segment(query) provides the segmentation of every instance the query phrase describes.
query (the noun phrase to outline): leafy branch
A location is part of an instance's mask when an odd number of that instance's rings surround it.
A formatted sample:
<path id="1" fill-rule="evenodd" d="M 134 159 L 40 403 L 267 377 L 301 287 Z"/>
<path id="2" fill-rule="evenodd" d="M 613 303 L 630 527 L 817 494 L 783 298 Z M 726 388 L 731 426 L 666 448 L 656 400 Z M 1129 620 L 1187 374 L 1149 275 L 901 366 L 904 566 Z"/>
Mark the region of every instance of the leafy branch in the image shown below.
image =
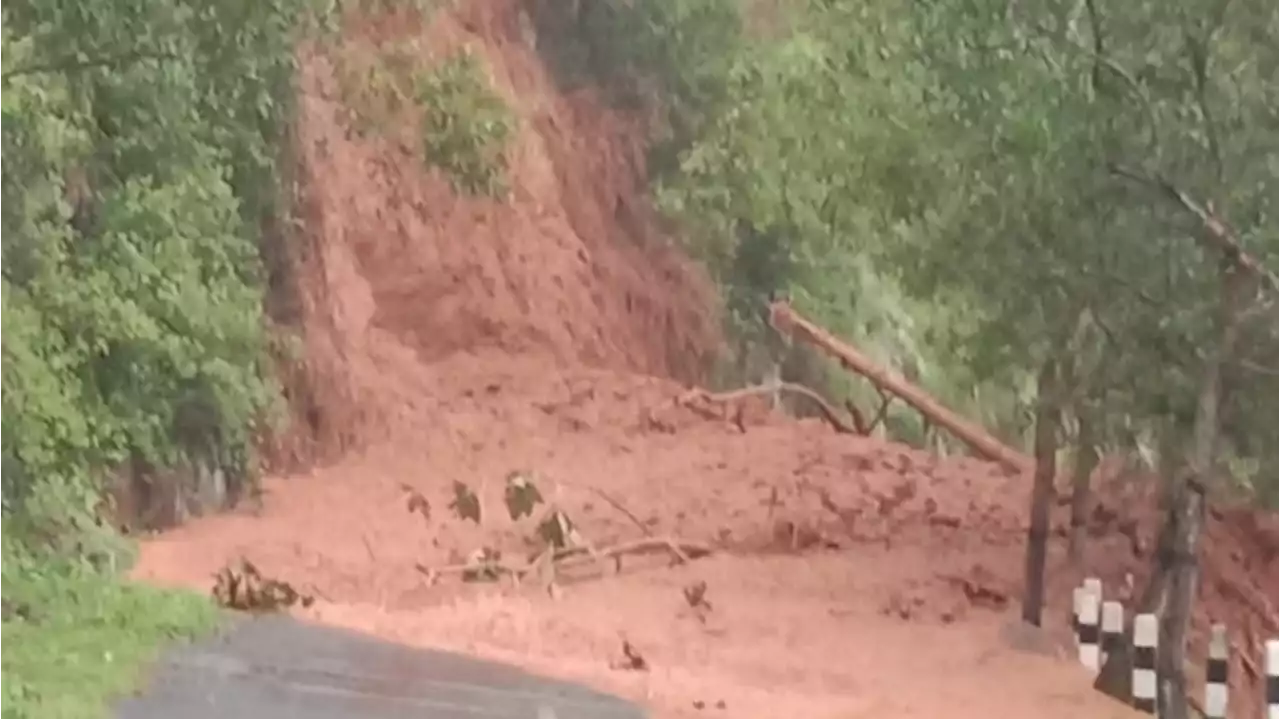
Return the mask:
<path id="1" fill-rule="evenodd" d="M 1219 217 L 1211 205 L 1202 205 L 1169 180 L 1161 176 L 1148 175 L 1116 163 L 1109 163 L 1108 170 L 1113 174 L 1156 190 L 1194 216 L 1202 223 L 1208 245 L 1222 255 L 1224 259 L 1236 269 L 1259 280 L 1274 293 L 1280 292 L 1280 284 L 1275 276 L 1241 246 L 1235 233 L 1224 220 Z"/>
<path id="2" fill-rule="evenodd" d="M 442 576 L 458 574 L 463 581 L 496 581 L 503 577 L 512 577 L 519 585 L 528 575 L 536 575 L 549 591 L 554 587 L 556 573 L 566 568 L 597 564 L 613 559 L 613 571 L 621 571 L 621 557 L 630 554 L 642 554 L 665 550 L 680 564 L 708 555 L 713 551 L 707 546 L 666 537 L 655 537 L 639 518 L 602 490 L 592 489 L 631 520 L 646 536 L 642 538 L 598 549 L 581 534 L 570 517 L 555 505 L 546 501 L 532 474 L 518 471 L 509 473 L 504 488 L 504 503 L 512 522 L 536 517 L 533 538 L 542 548 L 524 562 L 510 562 L 505 560 L 500 550 L 486 546 L 472 552 L 464 562 L 438 567 L 416 566 L 433 583 Z M 480 497 L 463 482 L 454 481 L 450 508 L 459 519 L 480 524 L 482 515 Z M 429 504 L 420 494 L 408 487 L 407 509 L 430 519 Z M 545 508 L 541 513 L 534 512 L 540 506 Z"/>

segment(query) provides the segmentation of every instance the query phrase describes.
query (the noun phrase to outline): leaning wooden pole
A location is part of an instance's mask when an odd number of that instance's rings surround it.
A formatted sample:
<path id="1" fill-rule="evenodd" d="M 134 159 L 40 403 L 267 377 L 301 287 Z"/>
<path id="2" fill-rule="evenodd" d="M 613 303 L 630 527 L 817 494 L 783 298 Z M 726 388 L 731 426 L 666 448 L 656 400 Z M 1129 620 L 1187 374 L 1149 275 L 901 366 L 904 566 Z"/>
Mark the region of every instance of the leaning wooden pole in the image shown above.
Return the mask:
<path id="1" fill-rule="evenodd" d="M 1028 456 L 1004 444 L 981 428 L 967 421 L 906 380 L 877 365 L 860 352 L 796 313 L 787 302 L 781 301 L 770 304 L 770 323 L 777 331 L 813 345 L 836 359 L 846 368 L 863 376 L 880 389 L 902 400 L 936 424 L 943 427 L 967 444 L 979 455 L 1016 472 L 1029 471 L 1033 464 Z"/>

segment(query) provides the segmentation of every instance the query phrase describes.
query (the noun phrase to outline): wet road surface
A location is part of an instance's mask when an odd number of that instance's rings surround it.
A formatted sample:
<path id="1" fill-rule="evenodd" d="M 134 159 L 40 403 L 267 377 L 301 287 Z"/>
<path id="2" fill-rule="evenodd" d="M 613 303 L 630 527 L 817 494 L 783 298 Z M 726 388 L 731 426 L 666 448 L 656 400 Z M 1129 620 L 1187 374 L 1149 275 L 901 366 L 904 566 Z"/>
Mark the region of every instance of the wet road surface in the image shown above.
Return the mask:
<path id="1" fill-rule="evenodd" d="M 417 717 L 437 719 L 645 719 L 646 713 L 637 706 L 581 686 L 534 676 L 519 669 L 455 654 L 395 645 L 348 631 L 301 622 L 281 615 L 239 620 L 219 636 L 171 650 L 155 668 L 150 685 L 139 695 L 118 703 L 116 715 L 119 719 L 378 719 Z"/>

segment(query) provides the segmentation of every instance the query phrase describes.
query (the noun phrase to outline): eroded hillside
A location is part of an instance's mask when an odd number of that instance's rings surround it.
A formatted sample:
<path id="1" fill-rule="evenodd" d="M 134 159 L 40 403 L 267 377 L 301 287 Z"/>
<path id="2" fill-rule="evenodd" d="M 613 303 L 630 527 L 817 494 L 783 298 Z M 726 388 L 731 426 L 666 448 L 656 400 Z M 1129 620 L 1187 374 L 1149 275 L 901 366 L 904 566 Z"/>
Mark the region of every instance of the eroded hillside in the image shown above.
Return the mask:
<path id="1" fill-rule="evenodd" d="M 692 381 L 700 379 L 719 338 L 713 297 L 699 271 L 668 245 L 645 198 L 644 129 L 585 89 L 568 96 L 559 94 L 533 46 L 523 39 L 529 22 L 517 3 L 467 3 L 424 28 L 415 14 L 384 18 L 351 32 L 341 53 L 310 51 L 304 64 L 302 109 L 299 126 L 301 207 L 305 227 L 292 274 L 300 299 L 297 313 L 306 350 L 295 404 L 322 456 L 328 457 L 410 422 L 434 363 L 459 353 L 487 350 L 548 356 L 564 362 Z M 427 172 L 418 147 L 384 138 L 353 142 L 333 58 L 376 57 L 381 46 L 403 39 L 419 39 L 438 59 L 468 48 L 481 48 L 482 68 L 520 119 L 508 150 L 510 196 L 504 199 L 460 197 L 441 173 Z"/>

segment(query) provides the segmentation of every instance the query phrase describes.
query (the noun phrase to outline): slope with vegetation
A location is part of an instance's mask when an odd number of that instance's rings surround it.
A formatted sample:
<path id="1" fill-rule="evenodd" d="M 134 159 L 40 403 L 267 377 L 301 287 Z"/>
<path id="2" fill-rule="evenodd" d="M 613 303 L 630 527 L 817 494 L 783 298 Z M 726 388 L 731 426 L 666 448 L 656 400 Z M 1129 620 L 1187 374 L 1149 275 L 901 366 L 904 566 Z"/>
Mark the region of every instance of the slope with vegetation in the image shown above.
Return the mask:
<path id="1" fill-rule="evenodd" d="M 1071 551 L 1083 562 L 1092 469 L 1109 454 L 1138 464 L 1169 516 L 1143 603 L 1166 610 L 1165 645 L 1180 648 L 1197 579 L 1166 560 L 1194 548 L 1204 503 L 1276 506 L 1276 442 L 1276 9 L 1258 0 L 1107 4 L 1095 0 L 849 5 L 787 0 L 664 0 L 584 2 L 465 0 L 455 6 L 316 6 L 290 0 L 198 6 L 175 1 L 123 4 L 85 0 L 65 6 L 4 6 L 3 432 L 5 630 L 61 638 L 75 657 L 208 625 L 207 606 L 115 584 L 131 550 L 118 531 L 168 526 L 255 492 L 260 446 L 278 467 L 334 460 L 416 422 L 448 383 L 418 368 L 462 352 L 540 353 L 565 362 L 733 387 L 777 374 L 866 414 L 885 401 L 887 437 L 945 454 L 964 451 L 937 423 L 769 327 L 766 302 L 779 296 L 886 367 L 1037 459 L 1023 616 L 1039 623 L 1052 486 L 1060 463 L 1073 477 Z M 63 690 L 43 659 L 5 654 L 5 698 L 39 715 Z M 137 608 L 152 608 L 149 630 L 107 638 L 77 631 Z M 1163 668 L 1169 712 L 1179 710 L 1180 654 L 1168 652 Z M 719 294 L 714 303 L 681 254 L 697 259 Z M 728 344 L 711 363 L 720 329 Z M 118 689 L 129 668 L 101 685 Z"/>
<path id="2" fill-rule="evenodd" d="M 127 689 L 159 640 L 208 627 L 214 619 L 208 602 L 115 585 L 130 552 L 100 508 L 108 486 L 120 487 L 123 497 L 152 494 L 151 502 L 169 522 L 187 513 L 187 495 L 237 494 L 254 473 L 253 436 L 275 402 L 275 385 L 266 369 L 272 337 L 260 311 L 267 277 L 260 251 L 284 231 L 279 191 L 290 112 L 295 19 L 301 6 L 287 2 L 208 5 L 181 2 L 89 3 L 9 3 L 3 9 L 3 563 L 5 716 L 83 716 L 100 712 L 103 693 Z M 176 475 L 189 485 L 180 497 L 171 486 Z"/>

